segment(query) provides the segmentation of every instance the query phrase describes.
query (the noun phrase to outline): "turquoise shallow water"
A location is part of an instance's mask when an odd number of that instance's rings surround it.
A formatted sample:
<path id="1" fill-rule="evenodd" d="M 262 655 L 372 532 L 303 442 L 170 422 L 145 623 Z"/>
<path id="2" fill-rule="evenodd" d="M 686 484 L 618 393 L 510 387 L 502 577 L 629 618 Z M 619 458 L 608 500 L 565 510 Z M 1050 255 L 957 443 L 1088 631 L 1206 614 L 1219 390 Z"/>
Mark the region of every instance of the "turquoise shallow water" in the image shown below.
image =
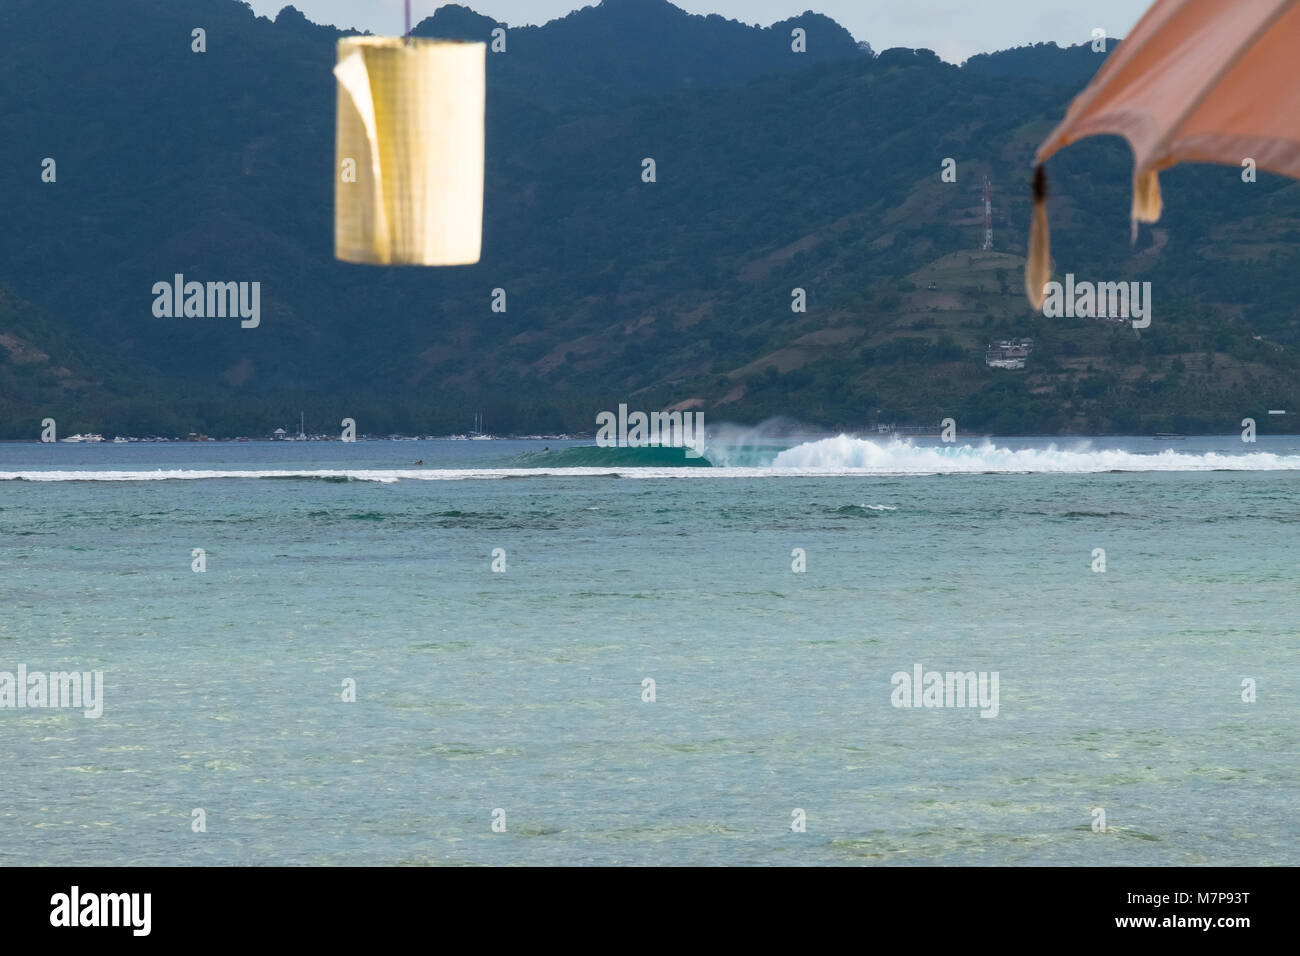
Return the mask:
<path id="1" fill-rule="evenodd" d="M 0 709 L 0 864 L 583 864 L 1300 864 L 1300 728 L 1296 577 L 1300 442 L 1224 440 L 1001 441 L 950 448 L 841 441 L 790 449 L 712 448 L 708 457 L 742 469 L 550 468 L 540 442 L 402 442 L 0 446 L 0 671 L 103 670 L 105 712 Z M 1000 710 L 893 708 L 891 674 L 927 669 L 999 672 Z M 332 477 L 153 479 L 159 472 L 334 472 Z M 191 571 L 191 548 L 207 550 L 207 572 Z M 790 831 L 793 808 L 806 810 L 807 833 Z M 1242 679 L 1256 679 L 1258 701 L 1241 701 Z M 190 831 L 193 808 L 206 810 L 207 832 Z M 806 550 L 807 572 L 791 572 L 793 548 Z M 1106 549 L 1106 573 L 1091 571 L 1093 548 Z M 1105 808 L 1108 833 L 1092 832 L 1095 807 Z M 505 809 L 506 833 L 492 832 L 493 809 Z M 491 571 L 494 548 L 505 549 L 506 572 Z M 654 678 L 656 701 L 642 702 L 642 679 Z M 347 678 L 356 680 L 357 702 L 339 699 Z M 80 480 L 33 481 L 68 471 Z"/>

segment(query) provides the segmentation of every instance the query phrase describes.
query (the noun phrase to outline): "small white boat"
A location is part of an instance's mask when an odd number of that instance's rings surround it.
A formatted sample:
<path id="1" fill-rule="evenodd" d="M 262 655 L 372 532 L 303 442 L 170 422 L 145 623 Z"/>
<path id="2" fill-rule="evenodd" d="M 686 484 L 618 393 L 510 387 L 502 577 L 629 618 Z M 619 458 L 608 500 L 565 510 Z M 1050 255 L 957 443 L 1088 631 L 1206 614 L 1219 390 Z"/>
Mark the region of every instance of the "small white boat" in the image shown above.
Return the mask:
<path id="1" fill-rule="evenodd" d="M 88 443 L 103 442 L 104 438 L 100 435 L 94 434 L 76 434 L 60 440 L 66 443 Z"/>

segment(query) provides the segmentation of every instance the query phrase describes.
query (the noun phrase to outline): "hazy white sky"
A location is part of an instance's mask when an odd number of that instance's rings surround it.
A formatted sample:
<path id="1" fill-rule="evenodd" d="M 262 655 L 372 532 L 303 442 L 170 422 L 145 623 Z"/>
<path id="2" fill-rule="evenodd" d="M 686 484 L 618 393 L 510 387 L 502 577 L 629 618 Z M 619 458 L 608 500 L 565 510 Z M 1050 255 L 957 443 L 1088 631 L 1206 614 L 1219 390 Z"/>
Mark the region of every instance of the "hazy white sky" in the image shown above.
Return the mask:
<path id="1" fill-rule="evenodd" d="M 959 62 L 972 54 L 1052 39 L 1062 45 L 1089 41 L 1093 28 L 1102 27 L 1110 37 L 1123 36 L 1149 5 L 1149 0 L 992 0 L 674 0 L 675 5 L 691 13 L 712 14 L 766 26 L 809 9 L 828 15 L 878 51 L 893 46 L 928 47 L 950 62 Z M 290 2 L 314 22 L 400 35 L 403 23 L 403 0 L 250 0 L 257 14 L 272 16 Z M 540 24 L 592 3 L 588 0 L 460 0 L 461 4 L 509 25 Z M 411 0 L 413 23 L 433 14 L 443 0 Z"/>

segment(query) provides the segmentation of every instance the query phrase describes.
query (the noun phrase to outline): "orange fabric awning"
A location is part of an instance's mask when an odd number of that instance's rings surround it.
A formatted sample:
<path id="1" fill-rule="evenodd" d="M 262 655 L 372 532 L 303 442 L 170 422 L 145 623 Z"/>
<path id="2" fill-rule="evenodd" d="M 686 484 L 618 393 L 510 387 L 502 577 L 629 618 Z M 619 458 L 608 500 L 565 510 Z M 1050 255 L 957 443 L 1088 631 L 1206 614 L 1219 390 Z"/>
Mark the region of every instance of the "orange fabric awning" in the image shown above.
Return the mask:
<path id="1" fill-rule="evenodd" d="M 1157 173 L 1180 162 L 1210 162 L 1240 167 L 1248 157 L 1258 168 L 1300 179 L 1300 0 L 1157 0 L 1070 106 L 1065 117 L 1042 144 L 1036 154 L 1035 210 L 1025 288 L 1034 307 L 1042 307 L 1042 287 L 1049 275 L 1043 163 L 1058 150 L 1086 136 L 1112 134 L 1124 137 L 1135 155 L 1132 221 L 1155 222 L 1162 211 Z"/>

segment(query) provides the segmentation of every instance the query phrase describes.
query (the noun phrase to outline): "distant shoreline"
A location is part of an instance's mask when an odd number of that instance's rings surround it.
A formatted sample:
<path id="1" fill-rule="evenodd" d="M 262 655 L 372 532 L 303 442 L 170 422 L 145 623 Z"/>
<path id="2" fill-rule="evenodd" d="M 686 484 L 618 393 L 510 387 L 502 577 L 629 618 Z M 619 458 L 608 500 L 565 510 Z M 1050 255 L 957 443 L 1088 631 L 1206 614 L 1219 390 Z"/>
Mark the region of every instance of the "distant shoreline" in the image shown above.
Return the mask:
<path id="1" fill-rule="evenodd" d="M 288 438 L 246 437 L 242 436 L 215 438 L 206 436 L 197 438 L 139 437 L 121 436 L 122 442 L 110 439 L 44 442 L 39 439 L 0 439 L 0 445 L 30 444 L 109 445 L 136 444 L 268 444 L 386 442 L 417 442 L 532 441 L 536 442 L 595 441 L 598 436 L 590 434 L 508 435 L 358 435 L 353 441 L 345 442 L 337 435 L 312 435 Z M 985 433 L 959 435 L 956 444 L 964 444 L 973 441 L 1027 441 L 1040 440 L 1063 441 L 1141 440 L 1165 442 L 1188 440 L 1225 438 L 1240 439 L 1238 431 L 1225 432 L 1153 433 L 1138 434 L 1130 433 L 999 434 Z M 812 429 L 792 436 L 766 436 L 770 438 L 793 437 L 800 441 L 813 441 L 841 436 L 863 440 L 884 441 L 939 438 L 938 429 L 882 433 L 873 429 L 824 431 Z M 1258 439 L 1296 437 L 1292 431 L 1258 435 Z"/>
<path id="2" fill-rule="evenodd" d="M 312 442 L 355 443 L 351 441 L 346 442 L 334 435 L 309 435 L 302 437 L 278 438 L 233 436 L 217 438 L 206 436 L 196 438 L 152 436 L 148 437 L 119 436 L 121 441 L 99 438 L 70 440 L 62 439 L 52 442 L 44 442 L 39 439 L 0 439 L 0 444 L 62 444 L 83 445 L 163 444 L 254 443 L 277 444 L 291 444 Z M 358 435 L 354 442 L 419 441 L 501 441 L 505 440 L 528 441 L 577 441 L 595 438 L 591 435 L 506 435 L 502 436 L 426 435 L 415 436 L 399 435 Z"/>

